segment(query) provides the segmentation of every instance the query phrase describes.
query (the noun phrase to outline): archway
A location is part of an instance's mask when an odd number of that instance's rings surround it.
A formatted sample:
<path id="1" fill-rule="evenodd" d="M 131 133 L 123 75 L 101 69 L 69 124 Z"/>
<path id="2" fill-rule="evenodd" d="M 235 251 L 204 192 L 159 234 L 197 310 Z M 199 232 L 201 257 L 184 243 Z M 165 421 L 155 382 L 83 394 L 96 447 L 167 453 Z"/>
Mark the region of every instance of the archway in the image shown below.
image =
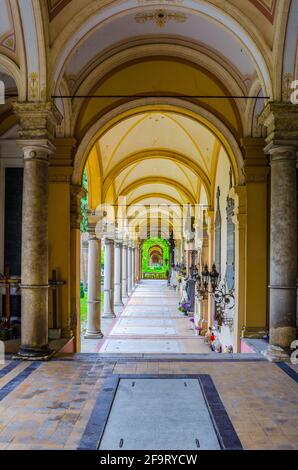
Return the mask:
<path id="1" fill-rule="evenodd" d="M 147 238 L 142 245 L 142 278 L 147 279 L 164 279 L 168 276 L 170 265 L 169 267 L 170 254 L 169 245 L 168 241 L 162 238 L 156 237 L 158 238 Z"/>

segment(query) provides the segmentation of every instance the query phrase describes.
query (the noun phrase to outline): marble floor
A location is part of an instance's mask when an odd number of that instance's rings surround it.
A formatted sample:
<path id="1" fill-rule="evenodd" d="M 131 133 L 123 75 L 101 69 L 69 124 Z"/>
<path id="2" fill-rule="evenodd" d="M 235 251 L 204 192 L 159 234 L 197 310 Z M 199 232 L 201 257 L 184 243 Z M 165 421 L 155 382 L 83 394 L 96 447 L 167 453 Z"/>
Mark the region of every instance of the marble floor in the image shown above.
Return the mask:
<path id="1" fill-rule="evenodd" d="M 232 426 L 244 449 L 298 449 L 298 421 L 297 366 L 283 369 L 276 364 L 270 363 L 263 359 L 257 360 L 236 359 L 232 361 L 205 359 L 157 359 L 134 358 L 122 355 L 121 359 L 106 358 L 98 354 L 87 354 L 65 355 L 60 354 L 49 362 L 33 363 L 7 360 L 0 368 L 0 449 L 80 449 L 84 443 L 85 448 L 96 448 L 100 433 L 106 400 L 101 398 L 103 393 L 110 393 L 111 388 L 106 382 L 120 375 L 133 374 L 135 383 L 145 378 L 160 377 L 165 379 L 177 376 L 184 377 L 182 384 L 190 379 L 192 374 L 210 378 L 221 405 L 216 404 L 215 412 L 221 420 L 223 438 L 227 432 L 227 426 Z M 168 397 L 181 419 L 181 431 L 190 416 L 197 412 L 191 408 L 192 400 L 196 405 L 199 398 L 196 393 L 183 399 L 181 389 L 176 402 L 172 396 Z M 149 412 L 154 405 L 159 409 L 160 429 L 167 424 L 170 417 L 167 406 L 163 406 L 163 393 L 153 395 L 148 388 L 145 392 Z M 139 429 L 140 435 L 152 437 L 152 427 L 155 421 L 158 428 L 156 413 L 145 413 L 143 427 Z M 124 441 L 123 450 L 132 435 L 127 432 L 121 436 L 117 434 L 111 443 L 111 434 L 107 435 L 103 445 L 118 447 L 122 437 Z M 201 444 L 208 447 L 215 445 L 209 423 L 207 435 L 197 435 Z M 126 414 L 135 415 L 136 410 L 141 408 L 143 403 L 130 401 Z M 175 443 L 171 437 L 171 432 L 165 445 L 170 448 L 175 448 Z M 196 430 L 192 429 L 192 433 L 188 437 L 189 447 L 194 448 L 193 438 Z M 180 445 L 185 449 L 188 445 L 183 440 L 183 433 L 180 433 Z M 157 387 L 169 392 L 168 384 L 164 382 Z M 204 415 L 198 415 L 194 421 L 205 420 Z M 173 423 L 177 426 L 175 414 Z M 118 425 L 123 428 L 123 420 Z M 214 404 L 214 395 L 211 400 Z"/>
<path id="2" fill-rule="evenodd" d="M 166 281 L 148 280 L 143 280 L 135 289 L 125 306 L 118 314 L 115 320 L 110 322 L 108 326 L 105 322 L 104 339 L 98 342 L 84 340 L 83 345 L 83 352 L 96 352 L 105 354 L 122 353 L 158 354 L 165 353 L 172 354 L 209 353 L 210 349 L 204 342 L 202 337 L 196 336 L 189 318 L 184 316 L 177 310 L 178 302 L 177 294 L 171 288 L 167 287 Z"/>
<path id="3" fill-rule="evenodd" d="M 90 352 L 72 354 L 58 353 L 48 362 L 31 362 L 12 360 L 7 356 L 4 364 L 0 364 L 0 450 L 23 450 L 123 449 L 177 449 L 223 449 L 238 448 L 249 449 L 298 450 L 298 366 L 270 363 L 260 354 L 213 354 L 200 338 L 195 336 L 189 320 L 178 312 L 176 295 L 162 282 L 141 282 L 117 318 L 104 322 L 105 337 L 100 341 L 85 340 L 82 348 Z"/>

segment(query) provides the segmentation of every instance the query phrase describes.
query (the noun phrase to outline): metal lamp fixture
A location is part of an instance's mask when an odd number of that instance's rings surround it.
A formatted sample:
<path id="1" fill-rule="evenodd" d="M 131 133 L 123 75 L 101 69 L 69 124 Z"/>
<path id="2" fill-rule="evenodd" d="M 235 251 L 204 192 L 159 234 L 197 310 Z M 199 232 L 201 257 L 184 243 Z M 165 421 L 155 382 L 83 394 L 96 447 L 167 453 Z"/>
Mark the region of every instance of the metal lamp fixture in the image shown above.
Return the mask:
<path id="1" fill-rule="evenodd" d="M 203 294 L 210 293 L 214 293 L 217 288 L 219 279 L 219 274 L 216 269 L 216 265 L 214 264 L 213 263 L 211 271 L 208 270 L 208 266 L 206 264 L 202 272 L 201 285 L 203 292 L 202 291 Z M 211 287 L 211 291 L 208 291 L 208 288 L 210 282 Z"/>
<path id="2" fill-rule="evenodd" d="M 199 275 L 197 281 L 198 285 L 197 288 L 200 295 L 205 298 L 207 294 L 212 294 L 214 298 L 216 306 L 217 311 L 221 313 L 223 323 L 228 326 L 233 326 L 233 318 L 228 316 L 224 311 L 233 309 L 235 304 L 234 291 L 234 287 L 228 290 L 226 280 L 225 278 L 221 283 L 220 278 L 215 264 L 213 264 L 210 272 L 207 265 L 205 265 L 200 277 Z M 211 289 L 208 288 L 210 284 Z"/>

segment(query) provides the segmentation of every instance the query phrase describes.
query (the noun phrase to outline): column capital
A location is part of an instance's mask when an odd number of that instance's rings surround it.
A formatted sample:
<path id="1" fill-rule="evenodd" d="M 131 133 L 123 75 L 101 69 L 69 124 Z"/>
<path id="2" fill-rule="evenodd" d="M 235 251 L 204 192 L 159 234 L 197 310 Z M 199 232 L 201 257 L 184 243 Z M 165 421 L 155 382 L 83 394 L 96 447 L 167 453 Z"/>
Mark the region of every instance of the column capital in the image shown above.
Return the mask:
<path id="1" fill-rule="evenodd" d="M 123 242 L 120 240 L 115 240 L 114 244 L 116 248 L 121 248 L 123 246 Z"/>
<path id="2" fill-rule="evenodd" d="M 96 235 L 95 228 L 96 230 L 96 224 L 90 223 L 89 224 L 89 220 L 87 225 L 88 239 L 91 240 L 99 240 Z"/>
<path id="3" fill-rule="evenodd" d="M 25 103 L 17 102 L 13 102 L 13 110 L 19 119 L 20 125 L 19 135 L 21 139 L 30 140 L 40 139 L 45 140 L 53 140 L 55 135 L 56 125 L 61 123 L 62 119 L 61 113 L 52 101 L 47 102 L 23 102 Z"/>
<path id="4" fill-rule="evenodd" d="M 113 245 L 114 243 L 114 239 L 109 238 L 105 237 L 104 240 L 105 245 Z"/>
<path id="5" fill-rule="evenodd" d="M 273 162 L 281 161 L 294 162 L 294 164 L 296 164 L 298 147 L 293 146 L 289 146 L 277 145 L 272 147 L 271 147 L 269 151 L 270 157 L 270 164 L 272 165 Z"/>
<path id="6" fill-rule="evenodd" d="M 298 107 L 290 103 L 280 102 L 269 102 L 265 107 L 259 116 L 258 123 L 267 127 L 267 134 L 266 141 L 267 145 L 264 150 L 267 154 L 272 147 L 272 146 L 281 145 L 289 145 L 297 147 L 298 145 Z"/>

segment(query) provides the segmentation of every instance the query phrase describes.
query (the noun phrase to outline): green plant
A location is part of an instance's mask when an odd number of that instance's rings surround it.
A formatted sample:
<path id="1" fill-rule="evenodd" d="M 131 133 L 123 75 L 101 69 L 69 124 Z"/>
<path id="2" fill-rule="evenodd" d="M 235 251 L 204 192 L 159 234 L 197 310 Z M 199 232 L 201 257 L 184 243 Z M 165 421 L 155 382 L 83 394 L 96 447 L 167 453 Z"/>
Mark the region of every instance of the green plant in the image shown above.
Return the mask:
<path id="1" fill-rule="evenodd" d="M 87 220 L 88 200 L 88 183 L 86 170 L 85 168 L 83 175 L 83 187 L 86 192 L 84 196 L 82 197 L 81 202 L 81 210 L 82 220 L 80 226 L 80 228 L 82 232 L 86 232 L 87 230 Z"/>
<path id="2" fill-rule="evenodd" d="M 85 293 L 83 282 L 80 282 L 80 296 L 81 300 L 83 297 L 84 299 Z"/>
<path id="3" fill-rule="evenodd" d="M 166 239 L 157 237 L 153 237 L 148 239 L 143 243 L 142 250 L 142 271 L 145 273 L 166 273 L 167 269 L 169 272 L 169 265 L 170 249 L 168 241 Z M 157 245 L 162 249 L 163 257 L 163 266 L 150 266 L 149 262 L 150 258 L 149 251 L 151 247 Z"/>

